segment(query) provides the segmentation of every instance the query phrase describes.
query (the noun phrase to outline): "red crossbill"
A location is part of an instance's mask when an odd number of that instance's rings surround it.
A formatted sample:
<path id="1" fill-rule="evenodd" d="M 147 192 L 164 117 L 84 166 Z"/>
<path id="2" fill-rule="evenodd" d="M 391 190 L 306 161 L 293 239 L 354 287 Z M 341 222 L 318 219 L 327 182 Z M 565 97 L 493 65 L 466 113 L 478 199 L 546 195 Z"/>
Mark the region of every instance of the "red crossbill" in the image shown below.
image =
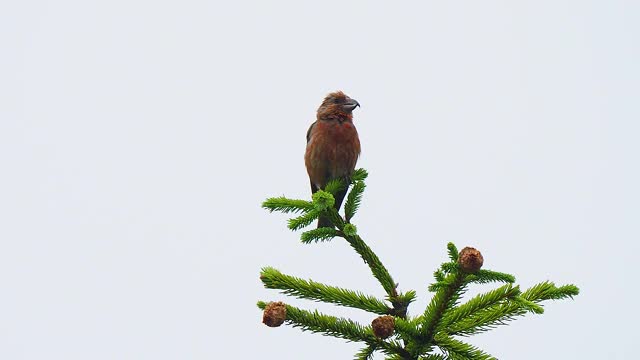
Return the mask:
<path id="1" fill-rule="evenodd" d="M 353 172 L 360 153 L 360 144 L 358 134 L 353 122 L 352 110 L 361 105 L 355 100 L 350 98 L 341 91 L 337 91 L 327 95 L 317 111 L 317 119 L 309 128 L 307 132 L 307 143 L 305 155 L 305 164 L 310 180 L 312 194 L 324 188 L 330 180 L 341 178 L 348 181 Z M 335 202 L 334 207 L 338 210 L 347 192 L 346 188 L 335 195 Z M 318 227 L 332 227 L 331 220 L 321 216 L 318 221 Z"/>

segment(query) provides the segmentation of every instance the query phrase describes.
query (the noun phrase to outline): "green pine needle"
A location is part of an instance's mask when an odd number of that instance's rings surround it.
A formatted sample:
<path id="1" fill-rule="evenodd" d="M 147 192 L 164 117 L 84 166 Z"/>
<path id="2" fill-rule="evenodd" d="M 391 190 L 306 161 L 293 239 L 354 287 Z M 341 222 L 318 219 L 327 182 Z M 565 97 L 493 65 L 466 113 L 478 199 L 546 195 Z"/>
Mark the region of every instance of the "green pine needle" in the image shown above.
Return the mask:
<path id="1" fill-rule="evenodd" d="M 348 185 L 343 179 L 337 178 L 339 179 L 334 179 L 329 181 L 323 190 L 330 193 L 334 195 L 340 191 L 342 191 L 348 187 Z"/>
<path id="2" fill-rule="evenodd" d="M 427 307 L 422 317 L 422 329 L 424 336 L 428 339 L 433 337 L 436 329 L 445 313 L 455 307 L 460 298 L 466 290 L 465 277 L 466 276 L 462 273 L 449 274 L 442 283 L 446 285 L 440 288 L 433 297 Z"/>
<path id="3" fill-rule="evenodd" d="M 335 202 L 335 198 L 331 193 L 321 190 L 320 190 L 312 195 L 313 203 L 315 207 L 318 211 L 323 211 L 326 209 L 332 208 Z"/>
<path id="4" fill-rule="evenodd" d="M 443 281 L 445 280 L 441 280 L 431 284 L 427 288 L 429 292 L 436 292 L 443 288 L 447 286 L 447 284 Z"/>
<path id="5" fill-rule="evenodd" d="M 559 288 L 554 285 L 554 283 L 546 281 L 533 286 L 522 294 L 523 298 L 533 301 L 548 300 L 556 300 L 568 298 L 572 298 L 579 294 L 579 290 L 576 286 L 572 285 L 566 285 Z"/>
<path id="6" fill-rule="evenodd" d="M 391 310 L 383 301 L 361 293 L 347 289 L 327 285 L 310 280 L 305 280 L 284 274 L 277 270 L 271 267 L 266 267 L 262 269 L 260 278 L 266 288 L 280 290 L 285 294 L 300 298 L 326 302 L 359 309 L 377 314 L 384 315 L 389 314 Z"/>
<path id="7" fill-rule="evenodd" d="M 455 262 L 448 262 L 444 263 L 441 265 L 441 269 L 447 274 L 453 273 L 458 271 L 459 269 L 459 265 L 456 260 Z"/>
<path id="8" fill-rule="evenodd" d="M 447 244 L 448 254 L 452 262 L 456 262 L 458 261 L 459 251 L 458 251 L 456 246 L 451 242 L 450 242 Z"/>
<path id="9" fill-rule="evenodd" d="M 396 333 L 400 334 L 409 338 L 420 338 L 420 333 L 418 329 L 414 323 L 410 321 L 405 320 L 401 318 L 395 318 L 395 329 Z"/>
<path id="10" fill-rule="evenodd" d="M 289 199 L 285 197 L 275 197 L 273 198 L 269 198 L 263 202 L 262 207 L 269 210 L 270 212 L 277 211 L 285 213 L 298 212 L 307 212 L 313 210 L 314 206 L 312 202 L 301 200 L 293 199 Z"/>
<path id="11" fill-rule="evenodd" d="M 298 230 L 307 226 L 313 222 L 319 217 L 320 211 L 314 209 L 298 217 L 294 218 L 288 220 L 288 225 L 289 229 L 294 230 Z"/>
<path id="12" fill-rule="evenodd" d="M 311 311 L 303 310 L 293 306 L 286 305 L 286 322 L 294 327 L 298 327 L 305 331 L 314 332 L 345 339 L 351 341 L 373 343 L 377 343 L 377 340 L 373 334 L 370 326 L 364 326 L 348 319 L 340 318 L 323 314 L 317 311 Z M 268 303 L 260 301 L 257 306 L 263 310 Z"/>
<path id="13" fill-rule="evenodd" d="M 395 287 L 395 283 L 389 273 L 377 256 L 358 235 L 352 236 L 345 234 L 345 238 L 351 246 L 362 258 L 369 267 L 374 277 L 378 280 L 385 290 L 388 295 L 394 297 L 396 294 Z"/>
<path id="14" fill-rule="evenodd" d="M 355 360 L 371 360 L 376 349 L 375 345 L 370 345 L 362 349 L 357 353 L 355 355 Z"/>
<path id="15" fill-rule="evenodd" d="M 422 357 L 420 357 L 420 360 L 447 360 L 449 359 L 445 356 L 440 354 L 431 354 L 433 355 L 429 355 Z"/>
<path id="16" fill-rule="evenodd" d="M 338 232 L 334 228 L 324 227 L 310 230 L 302 233 L 301 236 L 301 241 L 304 243 L 318 242 L 330 240 L 338 235 Z"/>
<path id="17" fill-rule="evenodd" d="M 389 355 L 402 355 L 404 359 L 409 355 L 400 343 L 393 340 L 383 341 L 375 337 L 370 326 L 364 326 L 349 319 L 335 317 L 323 314 L 316 310 L 314 311 L 303 310 L 286 304 L 286 322 L 294 327 L 300 328 L 304 331 L 309 331 L 314 333 L 318 333 L 356 342 L 364 342 L 370 345 L 374 345 L 378 349 Z M 257 305 L 265 304 L 266 307 L 266 303 L 262 302 Z"/>
<path id="18" fill-rule="evenodd" d="M 541 306 L 531 301 L 525 299 L 521 297 L 517 297 L 512 301 L 515 303 L 519 305 L 524 309 L 528 311 L 536 314 L 540 314 L 544 313 L 544 308 Z"/>
<path id="19" fill-rule="evenodd" d="M 399 295 L 396 299 L 406 305 L 408 305 L 414 301 L 416 301 L 415 300 L 417 296 L 417 292 L 414 290 L 409 290 L 404 293 Z"/>
<path id="20" fill-rule="evenodd" d="M 354 183 L 358 181 L 364 181 L 368 176 L 368 174 L 366 170 L 362 168 L 358 169 L 356 169 L 351 176 L 351 182 Z"/>
<path id="21" fill-rule="evenodd" d="M 555 297 L 552 299 L 556 300 L 568 298 L 573 299 L 573 297 L 578 295 L 580 291 L 578 287 L 574 285 L 570 284 L 566 285 L 564 285 L 557 288 L 556 287 L 555 293 Z"/>
<path id="22" fill-rule="evenodd" d="M 496 358 L 471 345 L 452 338 L 441 333 L 434 338 L 436 343 L 441 350 L 449 355 L 449 358 L 454 359 L 486 360 L 496 360 Z"/>
<path id="23" fill-rule="evenodd" d="M 480 269 L 475 273 L 471 275 L 467 278 L 469 282 L 477 283 L 481 284 L 494 282 L 513 283 L 515 282 L 515 277 L 512 275 L 504 273 L 488 270 Z"/>
<path id="24" fill-rule="evenodd" d="M 347 222 L 350 222 L 351 218 L 355 215 L 360 205 L 362 198 L 362 196 L 366 186 L 363 181 L 358 181 L 354 183 L 353 187 L 349 193 L 344 207 L 345 211 L 345 217 Z"/>
<path id="25" fill-rule="evenodd" d="M 454 335 L 461 335 L 466 336 L 490 330 L 500 325 L 504 325 L 518 317 L 530 312 L 537 313 L 541 313 L 544 309 L 537 303 L 547 300 L 557 300 L 566 298 L 577 295 L 578 289 L 573 285 L 566 285 L 559 288 L 550 282 L 546 281 L 535 285 L 522 293 L 511 301 L 486 308 L 447 326 L 447 333 Z"/>
<path id="26" fill-rule="evenodd" d="M 510 283 L 503 286 L 485 293 L 479 294 L 465 303 L 452 309 L 445 314 L 442 319 L 441 326 L 445 326 L 452 323 L 459 321 L 470 316 L 476 312 L 487 308 L 503 301 L 516 298 L 521 293 L 518 286 L 513 287 Z"/>
<path id="27" fill-rule="evenodd" d="M 344 235 L 348 237 L 353 237 L 357 235 L 357 228 L 355 225 L 348 223 L 349 224 L 345 224 L 342 231 L 343 231 Z"/>

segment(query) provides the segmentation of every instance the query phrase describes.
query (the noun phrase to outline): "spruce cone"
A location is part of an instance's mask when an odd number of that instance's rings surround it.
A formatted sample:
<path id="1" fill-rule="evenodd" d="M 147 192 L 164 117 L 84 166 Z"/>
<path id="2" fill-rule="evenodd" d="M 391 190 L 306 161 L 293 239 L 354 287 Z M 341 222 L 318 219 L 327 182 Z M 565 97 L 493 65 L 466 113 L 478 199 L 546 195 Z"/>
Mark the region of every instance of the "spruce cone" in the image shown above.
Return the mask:
<path id="1" fill-rule="evenodd" d="M 286 305 L 282 302 L 270 302 L 265 308 L 263 314 L 263 323 L 270 327 L 277 327 L 281 325 L 285 321 L 286 317 Z"/>
<path id="2" fill-rule="evenodd" d="M 474 273 L 478 271 L 482 267 L 483 263 L 483 257 L 481 253 L 477 249 L 470 247 L 465 247 L 460 251 L 458 261 L 461 269 L 466 273 Z"/>
<path id="3" fill-rule="evenodd" d="M 395 321 L 393 316 L 385 315 L 386 316 L 381 316 L 377 318 L 372 321 L 372 327 L 374 335 L 379 338 L 384 339 L 390 337 L 394 333 Z"/>

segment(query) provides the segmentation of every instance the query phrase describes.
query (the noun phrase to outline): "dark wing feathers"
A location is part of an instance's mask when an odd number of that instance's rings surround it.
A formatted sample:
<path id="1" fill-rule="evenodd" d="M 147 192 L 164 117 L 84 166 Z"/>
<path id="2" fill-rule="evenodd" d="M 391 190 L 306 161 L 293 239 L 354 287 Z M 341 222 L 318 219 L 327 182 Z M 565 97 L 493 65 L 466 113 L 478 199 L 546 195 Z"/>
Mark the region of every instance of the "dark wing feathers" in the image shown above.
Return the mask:
<path id="1" fill-rule="evenodd" d="M 306 132 L 306 137 L 307 143 L 309 142 L 312 130 L 316 123 L 315 121 L 314 123 L 312 123 L 308 129 L 307 134 Z"/>

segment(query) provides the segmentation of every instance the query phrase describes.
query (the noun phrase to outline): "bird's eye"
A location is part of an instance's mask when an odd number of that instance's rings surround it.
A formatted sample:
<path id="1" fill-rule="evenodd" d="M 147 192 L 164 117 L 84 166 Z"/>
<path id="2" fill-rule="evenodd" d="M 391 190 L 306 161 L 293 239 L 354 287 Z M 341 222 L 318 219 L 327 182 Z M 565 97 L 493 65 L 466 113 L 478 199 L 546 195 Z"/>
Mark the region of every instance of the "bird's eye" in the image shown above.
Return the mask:
<path id="1" fill-rule="evenodd" d="M 333 99 L 333 103 L 338 104 L 339 104 L 343 101 L 341 101 L 342 99 L 338 97 L 337 97 Z"/>

